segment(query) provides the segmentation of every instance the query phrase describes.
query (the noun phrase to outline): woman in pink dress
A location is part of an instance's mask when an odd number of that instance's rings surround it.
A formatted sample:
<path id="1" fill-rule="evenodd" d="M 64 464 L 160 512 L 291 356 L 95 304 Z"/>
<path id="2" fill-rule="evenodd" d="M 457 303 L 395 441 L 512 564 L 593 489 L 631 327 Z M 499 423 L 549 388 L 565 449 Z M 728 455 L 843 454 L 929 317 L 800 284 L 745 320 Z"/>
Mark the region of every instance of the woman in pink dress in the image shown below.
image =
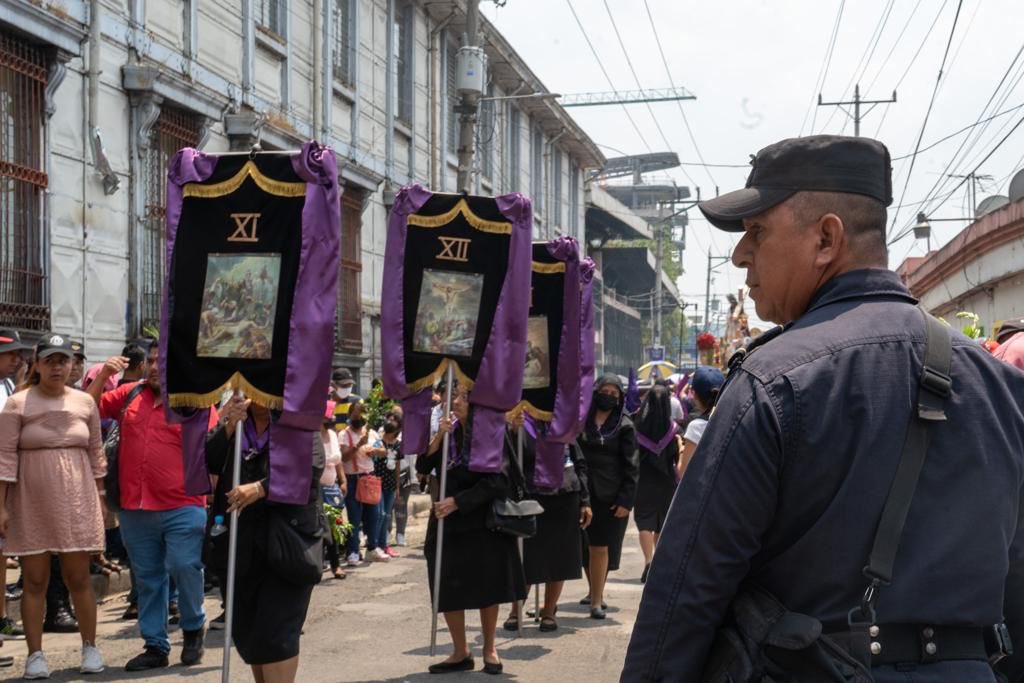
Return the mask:
<path id="1" fill-rule="evenodd" d="M 25 672 L 25 679 L 47 678 L 50 674 L 41 647 L 45 595 L 50 571 L 50 554 L 59 554 L 62 574 L 78 618 L 82 640 L 80 673 L 99 673 L 105 668 L 96 644 L 96 602 L 90 579 L 90 555 L 104 550 L 104 532 L 100 495 L 106 470 L 97 405 L 87 393 L 64 386 L 70 374 L 74 351 L 69 340 L 59 335 L 44 335 L 36 348 L 35 362 L 28 388 L 9 397 L 0 416 L 0 534 L 4 539 L 4 555 L 20 557 L 24 583 L 22 615 L 29 654 Z M 56 514 L 57 507 L 72 513 Z"/>

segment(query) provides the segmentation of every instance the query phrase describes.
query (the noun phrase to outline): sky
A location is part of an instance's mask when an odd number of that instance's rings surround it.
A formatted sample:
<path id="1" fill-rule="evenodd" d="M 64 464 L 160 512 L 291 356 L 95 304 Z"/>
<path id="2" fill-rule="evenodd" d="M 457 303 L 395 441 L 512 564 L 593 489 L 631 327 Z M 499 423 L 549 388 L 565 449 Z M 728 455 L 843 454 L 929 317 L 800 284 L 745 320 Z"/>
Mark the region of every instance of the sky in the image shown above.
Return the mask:
<path id="1" fill-rule="evenodd" d="M 961 218 L 972 214 L 967 197 L 967 181 L 944 174 L 966 174 L 980 166 L 977 199 L 1006 193 L 1012 174 L 1024 166 L 1024 124 L 1024 98 L 1024 1 L 1006 0 L 509 0 L 499 9 L 492 0 L 482 0 L 480 7 L 552 93 L 577 93 L 679 86 L 697 95 L 690 101 L 567 109 L 607 156 L 675 150 L 685 166 L 667 173 L 706 198 L 744 186 L 751 154 L 780 139 L 814 133 L 853 134 L 853 121 L 837 107 L 816 107 L 819 91 L 826 102 L 851 99 L 858 81 L 862 99 L 888 100 L 896 89 L 896 104 L 876 106 L 862 117 L 861 134 L 882 140 L 894 158 L 893 205 L 888 208 L 891 238 L 911 228 L 919 210 L 934 218 Z M 687 301 L 699 300 L 702 311 L 708 255 L 728 256 L 737 237 L 712 228 L 694 208 L 690 217 L 680 290 Z M 924 255 L 926 246 L 909 235 L 890 245 L 890 267 L 895 268 L 908 256 Z M 712 293 L 734 292 L 743 284 L 744 272 L 729 265 L 715 272 Z M 968 221 L 932 222 L 932 249 L 939 248 L 967 226 Z M 939 140 L 986 117 L 1012 110 L 936 145 Z M 585 38 L 591 41 L 608 76 L 604 75 Z M 702 167 L 701 162 L 741 167 Z M 919 138 L 921 152 L 912 157 Z M 666 60 L 660 55 L 655 30 Z"/>

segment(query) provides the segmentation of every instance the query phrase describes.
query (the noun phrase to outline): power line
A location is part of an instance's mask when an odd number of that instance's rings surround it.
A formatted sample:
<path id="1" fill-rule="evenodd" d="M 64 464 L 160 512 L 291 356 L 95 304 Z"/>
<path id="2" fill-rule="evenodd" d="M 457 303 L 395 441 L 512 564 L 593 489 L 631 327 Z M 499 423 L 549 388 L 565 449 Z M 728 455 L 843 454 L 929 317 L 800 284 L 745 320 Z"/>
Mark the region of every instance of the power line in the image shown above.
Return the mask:
<path id="1" fill-rule="evenodd" d="M 603 64 L 597 52 L 575 10 L 571 0 L 566 0 L 567 5 L 589 48 L 595 60 L 613 92 L 618 92 L 613 82 Z M 635 121 L 629 112 L 625 104 L 621 104 L 623 111 L 633 127 L 645 148 L 650 152 L 652 149 Z"/>
<path id="2" fill-rule="evenodd" d="M 963 0 L 958 0 L 957 9 L 940 65 L 932 95 L 923 121 L 911 160 L 900 201 L 901 204 L 905 197 L 914 166 L 927 124 L 944 71 L 944 69 L 961 11 Z M 897 207 L 890 230 L 890 235 L 895 226 L 900 212 Z"/>
<path id="3" fill-rule="evenodd" d="M 1024 102 L 1008 109 L 1004 110 L 989 117 L 975 122 L 964 127 L 933 142 L 927 146 L 918 150 L 917 154 L 921 154 L 962 133 L 973 129 L 979 125 L 986 123 L 1010 113 L 1017 111 L 1024 107 Z M 908 154 L 892 158 L 892 161 L 896 161 L 908 159 L 915 154 Z M 926 199 L 919 203 L 923 203 Z"/>
<path id="4" fill-rule="evenodd" d="M 841 0 L 837 14 L 834 23 L 831 37 L 818 75 L 812 95 L 811 101 L 806 111 L 799 130 L 798 136 L 802 136 L 809 115 L 814 111 L 814 117 L 812 118 L 811 131 L 815 128 L 817 109 L 814 105 L 815 101 L 815 95 L 819 93 L 824 84 L 831 62 L 845 5 L 845 0 Z"/>
<path id="5" fill-rule="evenodd" d="M 883 72 L 886 66 L 889 62 L 896 49 L 901 43 L 903 37 L 906 31 L 912 22 L 923 0 L 918 0 L 892 45 L 889 51 L 886 55 L 871 81 L 868 84 L 867 89 L 871 90 L 878 78 Z"/>
<path id="6" fill-rule="evenodd" d="M 704 168 L 713 186 L 717 188 L 717 183 L 714 178 L 709 169 L 710 165 L 706 163 L 691 127 L 682 104 L 677 101 L 677 105 L 689 137 L 700 163 Z M 659 53 L 671 86 L 675 87 L 671 72 L 660 39 L 648 2 L 644 0 L 645 7 Z"/>

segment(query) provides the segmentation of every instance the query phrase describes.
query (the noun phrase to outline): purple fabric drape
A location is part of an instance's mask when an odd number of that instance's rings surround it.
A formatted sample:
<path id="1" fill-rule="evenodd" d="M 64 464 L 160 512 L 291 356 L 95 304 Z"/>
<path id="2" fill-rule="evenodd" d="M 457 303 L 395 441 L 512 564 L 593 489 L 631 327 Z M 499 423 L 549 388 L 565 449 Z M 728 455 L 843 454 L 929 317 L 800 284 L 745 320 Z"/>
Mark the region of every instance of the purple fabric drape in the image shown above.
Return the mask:
<path id="1" fill-rule="evenodd" d="M 473 408 L 471 453 L 469 469 L 479 472 L 499 472 L 502 468 L 502 452 L 505 415 L 519 400 L 523 381 L 522 361 L 525 357 L 530 280 L 532 211 L 529 199 L 518 193 L 496 197 L 497 208 L 512 224 L 507 271 L 498 300 L 487 346 L 483 354 L 470 399 Z M 408 216 L 418 211 L 432 195 L 423 186 L 413 185 L 402 189 L 398 194 L 389 219 L 382 292 L 381 329 L 384 391 L 390 398 L 402 401 L 405 414 L 403 425 L 403 450 L 409 453 L 424 452 L 429 438 L 430 387 L 414 393 L 409 390 L 409 382 L 418 379 L 406 377 L 404 338 L 404 305 L 402 293 Z"/>
<path id="2" fill-rule="evenodd" d="M 312 472 L 312 433 L 319 429 L 323 414 L 331 369 L 340 242 L 340 209 L 334 151 L 310 140 L 291 160 L 293 169 L 307 184 L 302 214 L 302 235 L 299 267 L 290 322 L 283 398 L 284 406 L 272 434 L 268 499 L 280 503 L 300 504 L 307 502 Z M 185 148 L 172 161 L 168 172 L 167 235 L 167 263 L 171 264 L 181 215 L 184 184 L 204 181 L 211 176 L 220 157 Z M 193 495 L 207 493 L 210 487 L 205 462 L 205 440 L 210 408 L 179 412 L 170 408 L 165 396 L 164 403 L 168 421 L 181 422 L 186 494 Z M 174 305 L 168 266 L 162 306 L 161 337 L 168 344 L 169 314 Z M 161 362 L 161 383 L 166 386 L 166 363 Z M 166 348 L 161 348 L 161 361 L 165 358 Z"/>
<path id="3" fill-rule="evenodd" d="M 637 442 L 643 448 L 654 453 L 661 453 L 668 445 L 675 436 L 677 432 L 677 426 L 673 423 L 657 443 L 638 431 L 636 433 Z"/>
<path id="4" fill-rule="evenodd" d="M 593 260 L 588 257 L 581 261 L 579 270 L 581 287 L 580 295 L 581 299 L 580 311 L 581 317 L 580 331 L 581 339 L 579 390 L 579 409 L 576 433 L 583 431 L 592 398 L 595 366 L 595 339 L 593 309 L 593 277 L 595 269 Z"/>

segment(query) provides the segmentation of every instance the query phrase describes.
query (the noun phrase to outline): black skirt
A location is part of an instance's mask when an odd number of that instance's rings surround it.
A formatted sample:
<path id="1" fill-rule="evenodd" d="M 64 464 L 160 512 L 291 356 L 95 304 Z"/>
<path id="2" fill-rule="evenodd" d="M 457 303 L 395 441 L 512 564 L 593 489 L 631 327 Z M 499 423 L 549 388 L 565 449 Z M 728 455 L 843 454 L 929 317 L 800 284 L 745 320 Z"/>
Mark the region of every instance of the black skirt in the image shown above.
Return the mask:
<path id="1" fill-rule="evenodd" d="M 635 505 L 633 513 L 636 526 L 640 531 L 661 532 L 676 488 L 675 482 L 670 480 L 659 472 L 654 472 L 641 468 Z"/>
<path id="2" fill-rule="evenodd" d="M 578 491 L 558 494 L 534 496 L 544 509 L 538 520 L 537 535 L 524 541 L 524 569 L 527 584 L 534 584 L 579 579 L 582 571 L 579 517 L 580 511 Z"/>
<path id="3" fill-rule="evenodd" d="M 234 603 L 232 640 L 242 660 L 249 665 L 269 664 L 286 660 L 299 655 L 299 643 L 314 585 L 300 586 L 280 580 L 272 571 L 264 569 L 237 576 Z M 220 579 L 223 585 L 227 584 L 226 572 Z"/>
<path id="4" fill-rule="evenodd" d="M 608 546 L 609 558 L 608 571 L 614 571 L 618 569 L 620 564 L 623 541 L 628 522 L 628 516 L 620 518 L 614 516 L 610 504 L 598 502 L 593 506 L 593 518 L 591 524 L 584 532 L 584 546 Z M 589 567 L 589 550 L 585 550 L 583 560 L 583 567 Z"/>
<path id="5" fill-rule="evenodd" d="M 480 609 L 503 603 L 524 600 L 526 596 L 526 583 L 515 537 L 481 528 L 452 530 L 452 524 L 446 524 L 443 544 L 439 607 L 440 612 Z M 427 565 L 429 585 L 432 599 L 434 587 L 434 562 L 436 554 L 436 518 L 430 517 L 424 548 Z"/>

